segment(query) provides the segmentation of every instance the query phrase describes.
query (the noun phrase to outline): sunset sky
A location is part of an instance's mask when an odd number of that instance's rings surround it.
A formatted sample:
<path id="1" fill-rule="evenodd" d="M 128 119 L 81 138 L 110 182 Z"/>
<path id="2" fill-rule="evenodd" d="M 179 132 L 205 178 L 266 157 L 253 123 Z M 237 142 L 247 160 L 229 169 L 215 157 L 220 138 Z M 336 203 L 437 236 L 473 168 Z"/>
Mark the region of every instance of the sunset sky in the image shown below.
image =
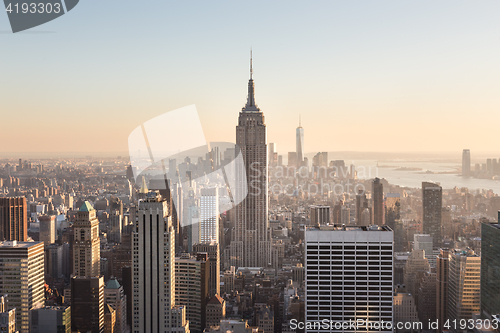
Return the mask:
<path id="1" fill-rule="evenodd" d="M 451 0 L 433 1 L 368 0 L 364 1 L 164 1 L 82 0 L 74 10 L 58 19 L 23 33 L 11 34 L 6 13 L 0 13 L 0 68 L 1 153 L 34 152 L 127 152 L 127 137 L 133 129 L 155 116 L 187 105 L 196 104 L 207 141 L 234 141 L 238 113 L 246 101 L 250 47 L 253 51 L 257 103 L 265 115 L 269 142 L 276 142 L 280 154 L 295 150 L 295 131 L 300 113 L 305 131 L 305 151 L 373 151 L 377 152 L 424 151 L 458 151 L 467 148 L 474 152 L 500 152 L 497 136 L 500 122 L 500 1 Z"/>

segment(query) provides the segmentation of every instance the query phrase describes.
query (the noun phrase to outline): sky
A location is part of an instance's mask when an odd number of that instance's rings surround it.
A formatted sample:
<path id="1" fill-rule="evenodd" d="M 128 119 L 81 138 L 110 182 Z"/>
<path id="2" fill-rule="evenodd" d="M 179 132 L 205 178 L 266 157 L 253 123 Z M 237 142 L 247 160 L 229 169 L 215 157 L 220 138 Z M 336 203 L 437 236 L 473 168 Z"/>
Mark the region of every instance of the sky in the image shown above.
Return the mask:
<path id="1" fill-rule="evenodd" d="M 189 105 L 196 105 L 207 141 L 234 141 L 238 114 L 246 101 L 250 48 L 252 48 L 257 103 L 265 115 L 269 142 L 276 143 L 280 155 L 295 150 L 295 131 L 300 114 L 305 132 L 305 151 L 440 152 L 461 152 L 465 147 L 474 152 L 500 153 L 496 136 L 500 119 L 500 36 L 500 1 L 445 0 L 325 1 L 166 1 L 82 0 L 71 12 L 51 22 L 24 32 L 11 34 L 6 13 L 0 13 L 0 71 L 1 153 L 40 152 L 122 153 L 127 151 L 128 136 L 137 126 L 163 113 Z"/>

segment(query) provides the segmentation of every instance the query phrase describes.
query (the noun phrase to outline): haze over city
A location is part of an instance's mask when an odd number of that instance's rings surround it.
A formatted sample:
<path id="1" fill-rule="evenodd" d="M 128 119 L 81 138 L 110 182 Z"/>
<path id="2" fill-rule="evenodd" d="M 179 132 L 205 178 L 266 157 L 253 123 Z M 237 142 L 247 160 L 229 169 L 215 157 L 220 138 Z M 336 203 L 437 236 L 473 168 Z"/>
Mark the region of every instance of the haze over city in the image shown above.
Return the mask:
<path id="1" fill-rule="evenodd" d="M 127 154 L 127 136 L 133 129 L 151 118 L 186 105 L 196 104 L 208 141 L 234 141 L 235 118 L 245 99 L 249 52 L 253 47 L 257 105 L 266 110 L 269 142 L 275 142 L 280 153 L 294 150 L 293 135 L 300 114 L 306 132 L 305 151 L 410 152 L 453 153 L 459 160 L 461 150 L 467 146 L 474 154 L 489 153 L 500 155 L 493 134 L 500 119 L 499 106 L 500 71 L 497 62 L 500 57 L 500 23 L 497 16 L 500 6 L 497 1 L 418 1 L 351 2 L 329 1 L 306 3 L 297 1 L 271 3 L 260 1 L 250 3 L 218 2 L 178 3 L 151 1 L 144 8 L 136 2 L 100 2 L 98 9 L 92 2 L 82 2 L 77 10 L 47 25 L 16 35 L 0 34 L 3 52 L 0 91 L 3 124 L 19 124 L 19 126 L 4 126 L 0 139 L 10 145 L 2 145 L 2 154 L 14 157 L 16 153 L 87 154 Z M 7 16 L 0 16 L 0 31 L 8 30 Z"/>

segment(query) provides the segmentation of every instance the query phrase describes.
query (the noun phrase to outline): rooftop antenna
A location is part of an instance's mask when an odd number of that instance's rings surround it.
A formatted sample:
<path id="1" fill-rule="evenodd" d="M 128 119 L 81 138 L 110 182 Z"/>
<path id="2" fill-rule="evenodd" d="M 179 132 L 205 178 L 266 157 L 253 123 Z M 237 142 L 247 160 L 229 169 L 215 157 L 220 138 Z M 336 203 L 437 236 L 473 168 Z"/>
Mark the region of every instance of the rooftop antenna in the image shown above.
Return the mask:
<path id="1" fill-rule="evenodd" d="M 250 63 L 250 78 L 252 81 L 253 75 L 253 64 L 252 66 L 253 58 L 252 53 L 252 49 L 251 47 L 251 52 L 250 56 L 251 54 Z"/>

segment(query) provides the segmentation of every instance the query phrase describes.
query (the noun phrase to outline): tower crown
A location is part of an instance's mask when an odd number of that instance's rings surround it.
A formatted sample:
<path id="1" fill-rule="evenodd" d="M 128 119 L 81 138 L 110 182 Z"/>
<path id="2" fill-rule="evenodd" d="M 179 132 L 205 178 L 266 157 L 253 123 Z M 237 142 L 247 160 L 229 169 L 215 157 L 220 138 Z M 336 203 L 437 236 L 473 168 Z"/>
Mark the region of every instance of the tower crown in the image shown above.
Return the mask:
<path id="1" fill-rule="evenodd" d="M 242 111 L 247 112 L 260 112 L 260 110 L 256 104 L 255 101 L 255 91 L 253 77 L 253 61 L 252 52 L 251 50 L 250 65 L 250 78 L 248 84 L 248 93 L 246 106 L 242 108 Z"/>

